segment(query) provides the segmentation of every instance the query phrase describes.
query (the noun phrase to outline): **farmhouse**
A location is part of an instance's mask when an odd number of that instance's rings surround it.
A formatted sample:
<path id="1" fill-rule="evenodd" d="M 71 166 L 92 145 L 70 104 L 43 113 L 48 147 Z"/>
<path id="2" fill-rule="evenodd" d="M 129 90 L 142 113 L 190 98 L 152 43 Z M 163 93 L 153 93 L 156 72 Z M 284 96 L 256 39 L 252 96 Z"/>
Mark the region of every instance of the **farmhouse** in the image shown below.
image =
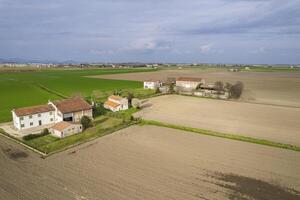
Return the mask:
<path id="1" fill-rule="evenodd" d="M 28 107 L 21 108 L 12 110 L 13 123 L 15 128 L 19 130 L 35 127 L 47 124 L 50 124 L 55 122 L 55 108 L 51 105 L 45 104 L 47 105 L 43 105 Z"/>
<path id="2" fill-rule="evenodd" d="M 127 98 L 119 97 L 121 96 L 112 95 L 110 96 L 109 96 L 107 101 L 104 104 L 104 108 L 108 109 L 114 112 L 122 110 L 127 110 L 128 108 L 128 100 Z"/>
<path id="3" fill-rule="evenodd" d="M 162 85 L 162 81 L 158 80 L 146 80 L 148 81 L 144 81 L 144 89 L 152 89 L 154 90 L 161 87 Z"/>
<path id="4" fill-rule="evenodd" d="M 55 117 L 55 122 L 66 121 L 75 122 L 73 123 L 80 122 L 81 117 L 86 116 L 92 118 L 92 107 L 86 101 L 81 98 L 77 97 L 74 98 L 57 101 L 52 101 L 54 102 L 49 101 L 48 104 L 53 106 L 55 109 L 55 113 L 56 119 Z"/>
<path id="5" fill-rule="evenodd" d="M 176 79 L 176 86 L 180 88 L 187 89 L 196 89 L 198 85 L 203 84 L 205 83 L 204 79 L 200 78 L 188 77 L 180 77 Z"/>
<path id="6" fill-rule="evenodd" d="M 77 124 L 71 123 L 64 121 L 62 121 L 57 123 L 49 129 L 52 135 L 60 138 L 64 138 L 64 137 L 72 135 L 78 133 L 82 132 L 82 126 L 81 124 Z"/>
<path id="7" fill-rule="evenodd" d="M 48 104 L 36 106 L 20 108 L 12 110 L 13 122 L 15 129 L 22 130 L 41 126 L 54 124 L 63 121 L 67 121 L 75 123 L 80 121 L 81 117 L 85 115 L 85 116 L 92 117 L 92 108 L 86 101 L 81 98 L 75 98 L 67 99 L 59 101 L 49 101 Z"/>

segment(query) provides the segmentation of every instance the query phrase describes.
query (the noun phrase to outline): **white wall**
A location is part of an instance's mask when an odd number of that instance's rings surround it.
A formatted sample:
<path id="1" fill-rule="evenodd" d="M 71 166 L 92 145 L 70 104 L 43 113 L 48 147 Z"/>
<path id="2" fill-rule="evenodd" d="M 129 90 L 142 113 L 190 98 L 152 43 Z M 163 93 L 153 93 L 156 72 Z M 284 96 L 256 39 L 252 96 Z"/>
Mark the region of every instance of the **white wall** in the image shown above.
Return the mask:
<path id="1" fill-rule="evenodd" d="M 13 123 L 16 129 L 17 128 L 19 131 L 20 129 L 20 120 L 18 116 L 16 115 L 14 111 L 12 111 L 13 121 Z"/>
<path id="2" fill-rule="evenodd" d="M 49 111 L 51 112 L 47 112 L 36 114 L 30 115 L 17 117 L 16 115 L 14 118 L 15 113 L 13 111 L 13 116 L 14 124 L 17 129 L 22 130 L 39 126 L 39 122 L 41 119 L 42 125 L 45 125 L 55 123 L 55 112 L 53 111 Z M 24 125 L 23 127 L 21 126 Z"/>
<path id="3" fill-rule="evenodd" d="M 144 82 L 144 89 L 155 89 L 162 86 L 162 84 L 158 81 L 154 82 L 156 81 L 152 82 Z"/>
<path id="4" fill-rule="evenodd" d="M 70 126 L 61 131 L 55 130 L 57 129 L 53 129 L 51 128 L 50 130 L 51 134 L 56 137 L 62 138 L 72 135 L 82 132 L 82 125 L 80 124 L 74 124 Z"/>

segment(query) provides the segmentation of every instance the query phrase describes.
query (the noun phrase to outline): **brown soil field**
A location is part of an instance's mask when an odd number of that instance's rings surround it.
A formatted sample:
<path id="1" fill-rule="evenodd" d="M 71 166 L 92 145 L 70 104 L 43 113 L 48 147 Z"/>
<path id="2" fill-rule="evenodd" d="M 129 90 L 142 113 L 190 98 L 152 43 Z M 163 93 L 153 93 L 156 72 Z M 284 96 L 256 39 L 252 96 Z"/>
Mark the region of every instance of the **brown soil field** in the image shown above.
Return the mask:
<path id="1" fill-rule="evenodd" d="M 156 79 L 165 80 L 169 77 L 189 76 L 190 77 L 199 77 L 203 78 L 208 82 L 215 83 L 213 82 L 219 81 L 235 83 L 237 81 L 243 81 L 245 88 L 243 94 L 240 100 L 242 101 L 258 103 L 281 105 L 300 107 L 300 73 L 280 72 L 238 72 L 218 71 L 195 69 L 185 69 L 181 70 L 165 70 L 153 72 L 139 73 L 115 74 L 110 75 L 106 75 L 92 76 L 98 78 L 114 79 L 131 80 L 136 80 L 143 81 L 149 79 Z"/>
<path id="2" fill-rule="evenodd" d="M 43 159 L 30 151 L 0 136 L 0 200 L 14 200 L 19 199 L 26 200 L 39 199 L 48 200 L 57 199 L 72 200 L 121 199 L 127 200 L 142 199 L 146 200 L 187 199 L 265 199 L 280 200 L 284 199 L 295 200 L 300 198 L 300 157 L 298 152 L 291 151 L 236 141 L 184 132 L 177 130 L 151 126 L 134 126 L 93 141 Z"/>
<path id="3" fill-rule="evenodd" d="M 151 98 L 144 101 L 143 109 L 135 114 L 135 117 L 141 117 L 145 119 L 159 121 L 174 124 L 226 133 L 233 134 L 237 134 L 284 143 L 296 145 L 300 146 L 300 125 L 299 121 L 300 117 L 300 108 L 293 108 L 289 107 L 258 104 L 208 99 L 195 97 L 191 97 L 176 95 L 165 95 L 159 97 Z"/>

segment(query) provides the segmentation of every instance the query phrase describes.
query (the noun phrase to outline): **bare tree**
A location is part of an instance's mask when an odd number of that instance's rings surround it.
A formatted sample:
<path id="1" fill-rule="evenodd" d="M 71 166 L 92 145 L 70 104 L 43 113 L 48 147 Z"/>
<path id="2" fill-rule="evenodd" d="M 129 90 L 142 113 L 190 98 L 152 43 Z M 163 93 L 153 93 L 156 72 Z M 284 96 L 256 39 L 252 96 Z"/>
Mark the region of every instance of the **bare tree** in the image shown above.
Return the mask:
<path id="1" fill-rule="evenodd" d="M 216 91 L 220 94 L 220 93 L 224 91 L 224 86 L 223 82 L 219 81 L 215 82 L 214 86 Z"/>

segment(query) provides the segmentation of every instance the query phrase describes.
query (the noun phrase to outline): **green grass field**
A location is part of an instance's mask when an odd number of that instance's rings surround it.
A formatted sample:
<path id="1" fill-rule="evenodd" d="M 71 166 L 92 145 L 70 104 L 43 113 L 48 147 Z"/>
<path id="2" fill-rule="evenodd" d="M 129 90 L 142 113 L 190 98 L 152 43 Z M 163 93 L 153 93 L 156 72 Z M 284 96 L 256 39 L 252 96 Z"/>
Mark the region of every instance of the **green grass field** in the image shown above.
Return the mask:
<path id="1" fill-rule="evenodd" d="M 50 99 L 58 99 L 63 98 L 59 94 L 66 96 L 71 96 L 75 94 L 81 94 L 84 96 L 90 96 L 93 90 L 110 91 L 123 88 L 141 88 L 143 83 L 136 81 L 110 80 L 93 78 L 89 78 L 85 76 L 120 73 L 127 73 L 145 71 L 151 71 L 154 69 L 94 69 L 92 70 L 47 70 L 32 72 L 6 72 L 0 73 L 0 123 L 3 122 L 11 121 L 11 110 L 14 108 L 36 105 L 45 103 Z M 42 86 L 54 92 L 50 92 L 42 88 Z"/>

